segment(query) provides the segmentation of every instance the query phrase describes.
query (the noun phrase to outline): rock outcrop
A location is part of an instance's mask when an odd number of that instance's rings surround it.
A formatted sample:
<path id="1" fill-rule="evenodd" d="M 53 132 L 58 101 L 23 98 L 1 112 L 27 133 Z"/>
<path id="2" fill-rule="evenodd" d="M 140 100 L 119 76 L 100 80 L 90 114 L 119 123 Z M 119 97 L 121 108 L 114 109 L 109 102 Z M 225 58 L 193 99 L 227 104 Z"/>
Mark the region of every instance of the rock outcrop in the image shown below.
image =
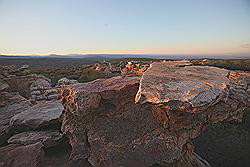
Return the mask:
<path id="1" fill-rule="evenodd" d="M 63 140 L 64 139 L 63 134 L 62 134 L 57 130 L 48 130 L 44 131 L 30 131 L 24 132 L 14 135 L 10 138 L 8 140 L 8 144 L 14 144 L 27 145 L 34 144 L 40 142 L 42 143 L 45 148 L 53 147 L 59 145 Z"/>
<path id="2" fill-rule="evenodd" d="M 51 88 L 50 81 L 51 80 L 41 75 L 33 74 L 28 74 L 30 75 L 14 76 L 10 76 L 6 78 L 2 79 L 3 81 L 9 85 L 8 89 L 6 89 L 6 91 L 11 92 L 17 92 L 24 97 L 28 99 L 33 98 L 33 99 L 35 98 L 30 96 L 35 94 L 33 92 L 38 90 L 42 92 L 39 92 L 39 96 L 40 95 L 44 92 L 43 91 L 48 89 Z"/>
<path id="3" fill-rule="evenodd" d="M 31 93 L 31 98 L 30 98 L 32 102 L 36 101 L 47 100 L 47 96 L 46 96 L 47 94 L 45 92 L 51 89 L 52 89 L 52 87 L 49 81 L 44 79 L 38 79 L 36 80 L 31 84 L 29 88 L 31 92 L 30 95 Z"/>
<path id="4" fill-rule="evenodd" d="M 37 104 L 22 112 L 12 117 L 10 121 L 10 125 L 12 129 L 22 129 L 33 129 L 33 130 L 51 126 L 60 126 L 58 120 L 63 110 L 63 108 L 62 104 L 58 101 L 54 101 L 50 102 L 45 102 Z"/>
<path id="5" fill-rule="evenodd" d="M 142 79 L 129 77 L 116 77 L 108 79 L 102 79 L 87 83 L 74 85 L 70 87 L 65 87 L 61 92 L 64 109 L 62 117 L 62 131 L 68 136 L 72 149 L 69 166 L 81 166 L 88 164 L 89 166 L 100 167 L 131 166 L 133 167 L 170 166 L 185 167 L 209 166 L 209 164 L 198 155 L 194 153 L 194 148 L 192 144 L 192 139 L 197 137 L 208 124 L 220 121 L 225 121 L 234 119 L 241 120 L 247 100 L 245 74 L 239 75 L 239 73 L 213 67 L 206 67 L 192 66 L 187 62 L 164 62 L 160 63 L 153 63 L 149 69 L 144 73 Z"/>
<path id="6" fill-rule="evenodd" d="M 35 143 L 37 144 L 25 145 L 27 146 L 15 144 L 8 145 L 0 148 L 0 167 L 39 167 L 39 163 L 43 160 L 44 156 L 44 152 L 42 148 L 44 146 L 40 143 Z"/>
<path id="7" fill-rule="evenodd" d="M 24 97 L 31 100 L 31 101 L 34 105 L 37 101 L 55 100 L 57 99 L 58 95 L 56 90 L 52 88 L 51 81 L 50 79 L 42 75 L 35 74 L 31 74 L 29 70 L 29 66 L 28 65 L 24 65 L 20 67 L 19 68 L 14 65 L 11 65 L 7 66 L 0 66 L 0 91 L 17 92 Z"/>
<path id="8" fill-rule="evenodd" d="M 17 69 L 17 67 L 13 65 L 14 66 L 0 66 L 0 167 L 24 167 L 29 166 L 33 167 L 40 166 L 45 166 L 62 167 L 68 161 L 68 153 L 70 149 L 67 138 L 60 131 L 60 126 L 59 117 L 62 113 L 63 109 L 61 102 L 57 101 L 58 97 L 58 93 L 57 88 L 53 88 L 49 79 L 41 75 L 34 74 L 30 74 L 28 70 L 27 71 L 28 66 L 23 66 Z"/>
<path id="9" fill-rule="evenodd" d="M 11 119 L 14 115 L 18 114 L 26 110 L 31 107 L 31 103 L 28 100 L 21 96 L 17 93 L 0 92 L 0 133 L 0 145 L 6 142 L 6 141 L 10 134 L 10 127 L 9 123 Z"/>

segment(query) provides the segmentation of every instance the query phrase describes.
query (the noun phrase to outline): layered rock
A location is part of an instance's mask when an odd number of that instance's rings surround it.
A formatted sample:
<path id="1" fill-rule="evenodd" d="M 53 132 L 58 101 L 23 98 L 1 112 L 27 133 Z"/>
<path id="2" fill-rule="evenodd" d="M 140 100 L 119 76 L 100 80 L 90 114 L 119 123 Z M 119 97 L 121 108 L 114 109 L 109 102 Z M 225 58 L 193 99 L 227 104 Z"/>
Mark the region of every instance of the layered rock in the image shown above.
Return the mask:
<path id="1" fill-rule="evenodd" d="M 185 166 L 189 167 L 198 166 L 209 166 L 209 164 L 198 155 L 194 153 L 194 149 L 191 140 L 197 137 L 206 126 L 211 123 L 235 119 L 241 120 L 247 100 L 247 85 L 245 81 L 245 73 L 239 74 L 239 73 L 213 67 L 190 66 L 190 62 L 163 62 L 161 63 L 153 63 L 149 69 L 144 73 L 142 79 L 125 77 L 116 77 L 109 79 L 96 80 L 92 82 L 82 84 L 78 84 L 64 88 L 61 92 L 64 109 L 62 117 L 62 130 L 69 138 L 72 147 L 71 158 L 71 166 L 80 166 L 87 164 L 97 167 L 128 166 L 140 166 L 144 167 L 159 166 Z"/>
<path id="2" fill-rule="evenodd" d="M 88 164 L 88 158 L 90 161 L 90 146 L 93 153 L 96 153 L 91 157 L 93 160 L 92 164 L 97 162 L 96 158 L 101 158 L 98 152 L 109 143 L 105 143 L 102 147 L 100 144 L 96 145 L 99 142 L 95 142 L 95 135 L 102 133 L 99 139 L 104 135 L 109 135 L 109 139 L 112 141 L 115 136 L 119 135 L 117 138 L 117 142 L 122 142 L 125 138 L 122 137 L 123 133 L 120 133 L 119 129 L 123 130 L 122 126 L 127 126 L 127 131 L 132 124 L 128 124 L 127 119 L 123 118 L 130 115 L 132 116 L 131 110 L 137 110 L 134 103 L 134 97 L 139 85 L 139 78 L 129 78 L 115 77 L 110 79 L 101 79 L 86 83 L 78 84 L 70 88 L 65 88 L 62 92 L 62 101 L 65 107 L 62 119 L 62 130 L 68 137 L 72 146 L 71 159 L 71 166 L 80 166 L 84 164 Z M 123 120 L 126 122 L 124 122 L 118 123 Z M 125 112 L 126 110 L 130 111 Z M 98 130 L 102 129 L 102 131 Z"/>
<path id="3" fill-rule="evenodd" d="M 0 148 L 0 167 L 38 167 L 40 163 L 44 158 L 44 152 L 42 148 L 44 146 L 40 143 L 36 143 L 34 144 L 28 145 L 24 146 L 24 145 L 13 144 L 3 147 Z"/>
<path id="4" fill-rule="evenodd" d="M 4 78 L 3 81 L 9 85 L 8 89 L 6 89 L 6 91 L 13 92 L 17 92 L 24 97 L 28 99 L 35 99 L 35 97 L 30 96 L 33 95 L 42 95 L 44 91 L 50 88 L 51 88 L 50 79 L 47 78 L 41 75 L 34 74 L 31 74 L 27 75 L 17 76 L 13 76 L 6 78 Z M 35 93 L 32 91 L 40 91 L 39 93 Z"/>
<path id="5" fill-rule="evenodd" d="M 56 100 L 58 99 L 58 94 L 56 89 L 52 88 L 51 81 L 50 79 L 42 75 L 34 74 L 30 74 L 29 69 L 28 71 L 29 66 L 28 65 L 24 65 L 19 68 L 18 69 L 15 65 L 11 65 L 9 66 L 0 66 L 0 71 L 2 68 L 2 72 L 0 72 L 0 91 L 17 92 L 23 96 L 24 97 L 31 100 L 32 103 L 35 104 L 39 101 L 43 101 Z M 69 83 L 73 82 L 77 82 L 74 80 L 68 80 Z"/>
<path id="6" fill-rule="evenodd" d="M 64 139 L 62 134 L 57 130 L 47 130 L 45 131 L 30 131 L 24 132 L 14 135 L 10 138 L 8 140 L 8 144 L 14 144 L 27 145 L 34 144 L 40 142 L 42 143 L 45 148 L 53 147 L 59 145 L 63 140 Z"/>
<path id="7" fill-rule="evenodd" d="M 67 142 L 67 138 L 60 131 L 60 126 L 59 117 L 62 113 L 63 107 L 61 103 L 57 101 L 58 95 L 57 89 L 52 87 L 49 79 L 41 75 L 31 74 L 27 73 L 28 66 L 23 66 L 17 70 L 15 66 L 0 66 L 0 144 L 0 167 L 20 167 L 33 166 L 31 167 L 40 166 L 63 166 L 68 159 L 68 150 L 70 150 Z"/>
<path id="8" fill-rule="evenodd" d="M 243 73 L 235 72 L 213 67 L 201 66 L 191 66 L 178 62 L 172 63 L 167 62 L 163 63 L 153 63 L 148 71 L 146 71 L 141 80 L 139 90 L 136 97 L 136 102 L 143 104 L 145 103 L 153 106 L 157 112 L 154 113 L 157 120 L 165 127 L 175 132 L 178 139 L 178 144 L 181 149 L 182 147 L 182 152 L 186 152 L 183 160 L 186 165 L 191 162 L 190 166 L 194 163 L 193 158 L 196 156 L 192 149 L 184 146 L 188 144 L 191 145 L 190 141 L 198 136 L 205 127 L 210 123 L 215 123 L 220 121 L 237 120 L 241 120 L 243 116 L 247 101 L 247 84 L 246 79 L 250 75 L 247 73 Z M 201 164 L 198 160 L 197 163 Z"/>
<path id="9" fill-rule="evenodd" d="M 59 122 L 58 120 L 63 110 L 63 108 L 62 104 L 58 101 L 54 101 L 50 102 L 45 102 L 37 104 L 22 112 L 12 117 L 10 121 L 10 125 L 12 129 L 17 129 L 17 131 L 21 131 L 18 129 L 33 129 L 33 130 L 51 126 L 59 126 Z"/>
<path id="10" fill-rule="evenodd" d="M 13 167 L 40 166 L 47 161 L 46 166 L 51 163 L 51 166 L 56 166 L 55 164 L 61 164 L 57 166 L 61 166 L 64 163 L 54 162 L 55 161 L 50 162 L 52 157 L 53 158 L 58 161 L 66 162 L 68 158 L 68 151 L 67 140 L 64 135 L 60 131 L 60 124 L 58 119 L 62 112 L 63 108 L 62 104 L 57 101 L 45 102 L 41 103 L 31 106 L 31 102 L 24 98 L 17 93 L 0 92 L 0 116 L 1 120 L 0 125 L 0 167 Z M 48 151 L 52 151 L 53 153 L 48 155 Z"/>
<path id="11" fill-rule="evenodd" d="M 10 131 L 9 133 L 10 127 L 9 122 L 13 116 L 22 112 L 26 110 L 31 107 L 31 103 L 28 100 L 21 96 L 17 93 L 0 92 L 0 133 L 0 145 L 6 142 L 7 139 L 10 135 Z"/>
<path id="12" fill-rule="evenodd" d="M 42 79 L 38 79 L 32 83 L 29 88 L 30 88 L 31 94 L 31 100 L 33 101 L 37 101 L 46 100 L 47 98 L 45 91 L 46 93 L 46 91 L 51 89 L 52 88 L 50 82 L 48 80 Z"/>

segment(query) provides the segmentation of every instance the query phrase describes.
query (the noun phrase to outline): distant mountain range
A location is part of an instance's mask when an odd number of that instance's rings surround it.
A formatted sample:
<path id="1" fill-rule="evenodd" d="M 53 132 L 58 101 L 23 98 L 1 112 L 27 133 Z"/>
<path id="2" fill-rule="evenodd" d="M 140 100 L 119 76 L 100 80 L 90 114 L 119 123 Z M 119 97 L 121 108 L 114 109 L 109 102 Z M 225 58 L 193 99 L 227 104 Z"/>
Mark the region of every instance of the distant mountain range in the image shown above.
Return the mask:
<path id="1" fill-rule="evenodd" d="M 25 55 L 19 56 L 13 55 L 0 55 L 0 58 L 16 58 L 20 59 L 33 58 L 72 58 L 82 58 L 95 59 L 106 60 L 113 59 L 132 58 L 142 58 L 161 59 L 199 59 L 203 58 L 214 59 L 250 59 L 250 54 L 248 55 L 240 55 L 242 56 L 236 55 L 237 56 L 233 55 L 163 55 L 143 54 L 71 54 L 63 55 L 51 54 L 49 55 L 41 55 L 43 56 L 37 55 Z"/>

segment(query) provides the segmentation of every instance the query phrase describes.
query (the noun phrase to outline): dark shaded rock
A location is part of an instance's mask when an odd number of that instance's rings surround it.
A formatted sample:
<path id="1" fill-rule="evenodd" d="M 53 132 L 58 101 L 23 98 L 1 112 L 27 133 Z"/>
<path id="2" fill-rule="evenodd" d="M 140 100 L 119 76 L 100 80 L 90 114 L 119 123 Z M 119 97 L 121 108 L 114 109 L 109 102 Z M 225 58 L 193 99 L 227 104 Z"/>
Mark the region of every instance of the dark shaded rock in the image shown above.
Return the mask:
<path id="1" fill-rule="evenodd" d="M 0 136 L 0 145 L 1 145 L 6 142 L 6 141 L 10 134 L 9 131 L 9 123 L 11 119 L 13 116 L 22 112 L 29 108 L 31 105 L 31 104 L 28 100 L 21 96 L 17 93 L 13 93 L 1 92 L 0 95 Z"/>
<path id="2" fill-rule="evenodd" d="M 18 114 L 11 118 L 10 123 L 11 127 L 14 129 L 18 129 L 19 127 L 23 128 L 24 127 L 30 129 L 35 129 L 42 128 L 47 126 L 51 126 L 59 124 L 59 123 L 58 119 L 61 114 L 63 110 L 63 108 L 62 104 L 58 101 L 51 101 L 53 102 L 49 102 L 37 103 L 39 104 L 33 106 L 27 110 L 19 114 Z"/>
<path id="3" fill-rule="evenodd" d="M 218 123 L 214 124 L 208 126 L 204 132 L 202 132 L 200 136 L 193 141 L 195 146 L 195 151 L 204 158 L 214 167 L 219 167 L 223 166 L 230 167 L 238 167 L 236 166 L 244 167 L 248 167 L 250 163 L 249 155 L 250 151 L 250 132 L 249 134 L 250 129 L 243 124 L 245 123 L 229 122 Z M 243 118 L 246 119 L 250 114 L 249 109 L 245 114 Z"/>
<path id="4" fill-rule="evenodd" d="M 63 134 L 56 130 L 50 130 L 48 131 L 30 131 L 17 134 L 13 136 L 9 139 L 8 138 L 8 143 L 11 144 L 17 144 L 26 145 L 33 144 L 39 142 L 41 142 L 44 146 L 45 148 L 57 146 L 56 145 L 60 144 L 64 138 L 63 139 Z"/>
<path id="5" fill-rule="evenodd" d="M 13 144 L 5 146 L 0 148 L 0 167 L 38 167 L 40 162 L 41 162 L 44 157 L 44 152 L 42 149 L 43 145 L 41 143 L 37 143 L 35 144 L 27 145 L 25 146 L 21 145 L 17 145 Z"/>

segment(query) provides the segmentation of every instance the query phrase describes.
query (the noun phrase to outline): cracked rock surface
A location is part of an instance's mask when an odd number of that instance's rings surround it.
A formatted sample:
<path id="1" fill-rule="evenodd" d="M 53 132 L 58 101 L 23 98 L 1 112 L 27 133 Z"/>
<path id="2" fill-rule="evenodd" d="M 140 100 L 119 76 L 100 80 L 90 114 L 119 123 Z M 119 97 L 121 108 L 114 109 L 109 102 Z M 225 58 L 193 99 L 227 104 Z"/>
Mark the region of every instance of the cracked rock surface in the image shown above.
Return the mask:
<path id="1" fill-rule="evenodd" d="M 168 167 L 173 166 L 180 167 L 184 166 L 189 167 L 199 167 L 209 166 L 208 162 L 195 153 L 192 143 L 192 139 L 196 138 L 208 124 L 232 119 L 241 120 L 247 100 L 247 86 L 244 73 L 239 74 L 223 69 L 212 67 L 188 66 L 190 64 L 186 62 L 169 62 L 164 63 L 153 63 L 149 69 L 145 72 L 142 78 L 128 77 L 116 77 L 108 79 L 100 79 L 92 82 L 79 84 L 63 88 L 61 92 L 64 109 L 62 116 L 62 132 L 68 136 L 72 149 L 70 159 L 70 166 L 114 167 L 119 166 L 146 167 L 157 166 Z"/>

